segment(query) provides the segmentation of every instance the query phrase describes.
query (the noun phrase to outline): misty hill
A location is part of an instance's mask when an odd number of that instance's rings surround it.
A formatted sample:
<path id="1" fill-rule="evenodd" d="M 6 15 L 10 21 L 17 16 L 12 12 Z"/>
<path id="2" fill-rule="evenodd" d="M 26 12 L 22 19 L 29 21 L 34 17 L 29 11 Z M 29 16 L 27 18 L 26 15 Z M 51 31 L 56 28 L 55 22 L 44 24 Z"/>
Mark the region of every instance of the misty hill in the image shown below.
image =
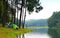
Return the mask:
<path id="1" fill-rule="evenodd" d="M 48 25 L 47 20 L 48 19 L 40 19 L 38 20 L 30 20 L 25 22 L 26 25 L 29 26 L 47 26 Z"/>

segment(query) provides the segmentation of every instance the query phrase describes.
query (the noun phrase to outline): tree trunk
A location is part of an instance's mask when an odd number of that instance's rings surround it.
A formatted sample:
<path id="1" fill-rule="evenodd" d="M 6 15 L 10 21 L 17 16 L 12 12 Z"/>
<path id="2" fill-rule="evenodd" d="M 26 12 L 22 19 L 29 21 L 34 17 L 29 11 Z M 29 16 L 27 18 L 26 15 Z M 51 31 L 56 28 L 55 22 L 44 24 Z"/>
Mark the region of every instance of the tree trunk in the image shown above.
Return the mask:
<path id="1" fill-rule="evenodd" d="M 25 3 L 25 11 L 24 16 L 23 20 L 24 18 L 23 23 L 23 27 L 22 25 L 23 29 L 25 25 L 26 13 L 26 2 L 27 4 L 26 0 L 24 1 Z"/>
<path id="2" fill-rule="evenodd" d="M 24 19 L 23 28 L 24 28 L 26 16 L 26 9 L 25 7 L 25 12 Z"/>
<path id="3" fill-rule="evenodd" d="M 22 14 L 22 28 L 24 28 L 24 8 L 21 10 L 23 11 Z"/>
<path id="4" fill-rule="evenodd" d="M 23 2 L 25 1 L 22 0 L 22 2 L 20 14 L 20 18 L 19 29 L 22 25 L 20 24 L 22 23 L 21 18 L 22 20 L 22 14 Z"/>
<path id="5" fill-rule="evenodd" d="M 17 9 L 17 25 L 19 25 L 18 14 L 18 6 Z"/>
<path id="6" fill-rule="evenodd" d="M 16 14 L 15 16 L 16 12 L 16 9 L 12 10 L 14 11 L 14 23 L 15 25 L 15 21 L 16 17 L 15 19 Z"/>
<path id="7" fill-rule="evenodd" d="M 8 19 L 8 15 L 7 17 L 8 13 L 6 9 L 3 15 L 3 22 L 2 20 L 3 24 L 3 26 L 4 28 L 6 24 Z"/>
<path id="8" fill-rule="evenodd" d="M 15 16 L 16 12 L 16 9 L 11 8 L 12 14 L 12 21 L 15 25 L 15 18 L 16 14 Z"/>
<path id="9" fill-rule="evenodd" d="M 21 7 L 20 18 L 19 22 L 20 20 L 19 25 L 19 29 L 21 27 L 21 23 L 22 13 L 22 5 Z"/>
<path id="10" fill-rule="evenodd" d="M 3 22 L 3 26 L 4 28 L 6 24 L 8 19 L 8 2 L 4 0 L 3 1 L 3 5 L 5 5 L 4 14 L 3 12 L 3 17 L 2 24 Z"/>
<path id="11" fill-rule="evenodd" d="M 12 18 L 12 23 L 16 24 L 15 23 L 15 18 L 16 14 L 15 16 L 16 12 L 16 9 L 13 8 L 13 1 L 11 1 L 11 6 Z"/>

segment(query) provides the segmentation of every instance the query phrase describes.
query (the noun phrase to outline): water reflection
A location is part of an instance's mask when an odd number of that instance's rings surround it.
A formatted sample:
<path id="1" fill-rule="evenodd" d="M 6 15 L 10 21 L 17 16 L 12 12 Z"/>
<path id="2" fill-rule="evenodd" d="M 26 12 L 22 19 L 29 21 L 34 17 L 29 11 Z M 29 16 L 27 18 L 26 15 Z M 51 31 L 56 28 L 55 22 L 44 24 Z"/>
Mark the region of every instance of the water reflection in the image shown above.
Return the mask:
<path id="1" fill-rule="evenodd" d="M 34 32 L 35 33 L 29 33 L 25 34 L 25 38 L 49 38 L 51 37 L 47 34 L 38 33 Z"/>
<path id="2" fill-rule="evenodd" d="M 47 33 L 48 33 L 48 28 L 42 28 L 36 29 L 36 27 L 34 30 L 33 28 L 34 32 L 40 33 L 44 33 L 42 34 Z"/>
<path id="3" fill-rule="evenodd" d="M 25 38 L 24 34 L 21 34 L 20 36 L 19 34 L 17 38 Z"/>
<path id="4" fill-rule="evenodd" d="M 60 30 L 58 29 L 52 29 L 48 28 L 50 29 L 46 28 L 43 28 L 39 29 L 34 29 L 33 28 L 34 32 L 23 34 L 17 37 L 20 38 L 60 38 Z"/>
<path id="5" fill-rule="evenodd" d="M 60 38 L 60 31 L 56 29 L 48 29 L 48 34 L 53 38 Z"/>
<path id="6" fill-rule="evenodd" d="M 23 34 L 17 37 L 20 38 L 51 38 L 48 34 L 48 28 L 44 28 L 36 29 L 36 27 L 34 30 L 33 28 L 34 32 Z"/>

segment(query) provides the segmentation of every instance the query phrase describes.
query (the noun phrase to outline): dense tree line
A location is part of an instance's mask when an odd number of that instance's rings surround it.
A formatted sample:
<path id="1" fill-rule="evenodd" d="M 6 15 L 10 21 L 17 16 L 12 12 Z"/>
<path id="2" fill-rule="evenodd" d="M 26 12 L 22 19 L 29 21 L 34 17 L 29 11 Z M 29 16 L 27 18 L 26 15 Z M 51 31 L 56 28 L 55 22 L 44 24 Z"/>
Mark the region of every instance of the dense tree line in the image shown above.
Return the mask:
<path id="1" fill-rule="evenodd" d="M 48 19 L 48 26 L 51 27 L 57 27 L 59 22 L 60 22 L 60 11 L 58 12 L 54 12 L 52 16 Z"/>
<path id="2" fill-rule="evenodd" d="M 5 0 L 0 0 L 0 23 L 2 23 L 2 26 L 5 27 L 6 23 L 7 23 L 13 20 L 11 18 L 10 16 L 11 14 L 13 19 L 14 13 L 17 11 L 13 11 L 16 9 L 11 8 L 9 4 L 8 5 L 8 0 L 7 1 Z"/>
<path id="3" fill-rule="evenodd" d="M 3 27 L 4 27 L 8 20 L 8 3 L 4 1 L 6 0 L 0 0 L 0 18 L 2 18 L 1 21 L 3 25 Z"/>
<path id="4" fill-rule="evenodd" d="M 49 25 L 48 34 L 49 34 L 53 37 L 51 38 L 60 38 L 60 11 L 58 12 L 54 12 L 52 16 L 48 19 L 48 27 Z"/>

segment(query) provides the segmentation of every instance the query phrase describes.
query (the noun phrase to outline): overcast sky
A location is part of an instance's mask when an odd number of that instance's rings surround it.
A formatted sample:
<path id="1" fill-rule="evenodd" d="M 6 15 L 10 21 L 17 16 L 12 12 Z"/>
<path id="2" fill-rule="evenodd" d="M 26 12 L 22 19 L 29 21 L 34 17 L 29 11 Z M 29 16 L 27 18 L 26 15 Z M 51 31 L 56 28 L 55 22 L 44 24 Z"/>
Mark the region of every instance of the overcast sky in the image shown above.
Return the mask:
<path id="1" fill-rule="evenodd" d="M 38 13 L 33 12 L 31 15 L 27 14 L 26 19 L 26 20 L 35 19 L 47 19 L 52 15 L 54 11 L 60 11 L 60 0 L 40 0 L 41 2 L 42 7 L 43 5 L 43 10 Z"/>

